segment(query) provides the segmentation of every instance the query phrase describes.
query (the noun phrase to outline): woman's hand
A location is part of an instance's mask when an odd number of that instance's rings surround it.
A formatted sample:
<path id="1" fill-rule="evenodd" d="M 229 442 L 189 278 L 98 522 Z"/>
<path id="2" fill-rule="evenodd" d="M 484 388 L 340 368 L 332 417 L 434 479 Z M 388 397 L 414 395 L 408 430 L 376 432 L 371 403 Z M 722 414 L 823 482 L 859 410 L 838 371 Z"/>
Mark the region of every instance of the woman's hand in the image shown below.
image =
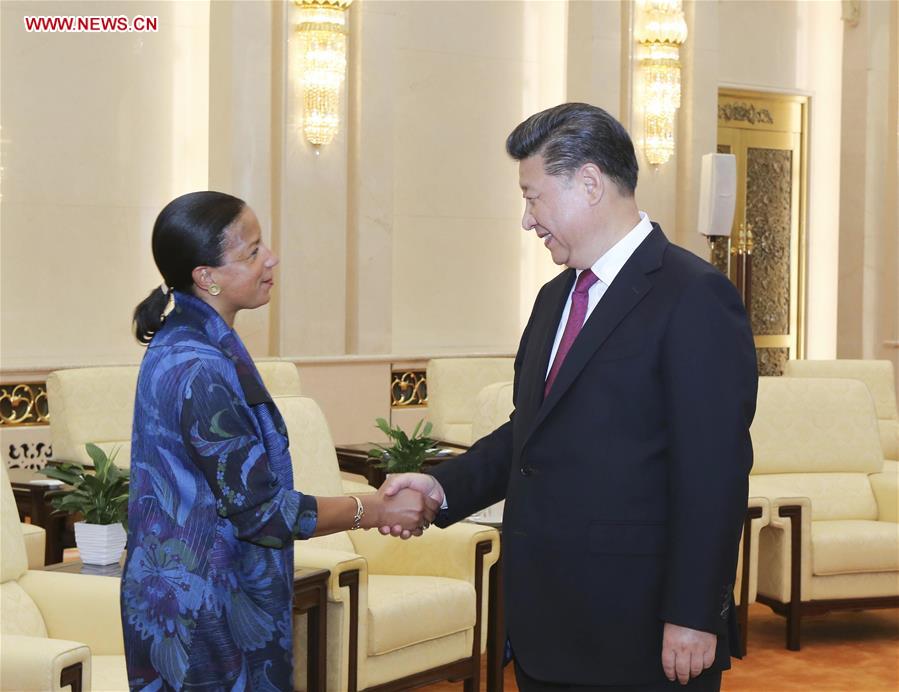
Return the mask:
<path id="1" fill-rule="evenodd" d="M 407 488 L 388 496 L 383 489 L 373 495 L 364 496 L 362 501 L 366 503 L 365 528 L 371 528 L 385 526 L 400 526 L 404 534 L 419 535 L 430 525 L 440 508 L 440 504 L 434 499 L 422 494 L 416 490 Z M 369 504 L 373 505 L 370 518 L 369 515 Z"/>

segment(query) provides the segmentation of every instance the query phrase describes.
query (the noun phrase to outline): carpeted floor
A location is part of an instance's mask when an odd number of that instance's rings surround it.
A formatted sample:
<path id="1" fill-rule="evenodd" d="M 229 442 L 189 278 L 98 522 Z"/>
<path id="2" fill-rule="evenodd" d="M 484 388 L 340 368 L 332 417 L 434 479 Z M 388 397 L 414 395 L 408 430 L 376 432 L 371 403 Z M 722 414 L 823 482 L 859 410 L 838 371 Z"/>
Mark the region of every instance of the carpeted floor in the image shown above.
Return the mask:
<path id="1" fill-rule="evenodd" d="M 750 607 L 749 650 L 746 659 L 734 661 L 734 669 L 724 674 L 723 689 L 727 692 L 783 692 L 801 690 L 810 692 L 827 691 L 852 692 L 899 692 L 899 609 L 873 611 L 833 613 L 804 620 L 802 628 L 802 651 L 792 652 L 785 649 L 785 621 L 764 606 L 757 604 Z M 441 683 L 420 688 L 428 692 L 455 692 L 462 689 L 462 683 Z M 505 692 L 517 692 L 512 667 L 507 666 L 505 678 Z M 482 676 L 481 690 L 487 689 Z"/>

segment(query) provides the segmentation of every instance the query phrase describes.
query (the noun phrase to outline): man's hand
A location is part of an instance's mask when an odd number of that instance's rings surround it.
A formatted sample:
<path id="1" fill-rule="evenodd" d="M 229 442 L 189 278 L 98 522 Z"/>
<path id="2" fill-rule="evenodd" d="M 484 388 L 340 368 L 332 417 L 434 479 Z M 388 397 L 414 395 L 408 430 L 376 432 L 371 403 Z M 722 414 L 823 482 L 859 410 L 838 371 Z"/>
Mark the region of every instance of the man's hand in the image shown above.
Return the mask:
<path id="1" fill-rule="evenodd" d="M 432 476 L 419 473 L 405 473 L 403 474 L 389 474 L 379 490 L 386 497 L 390 497 L 404 489 L 411 489 L 416 491 L 436 502 L 438 507 L 444 502 L 445 494 L 438 481 Z M 378 530 L 384 535 L 392 535 L 406 539 L 413 535 L 421 535 L 421 531 L 412 532 L 397 524 L 381 526 Z"/>
<path id="2" fill-rule="evenodd" d="M 667 678 L 672 681 L 676 679 L 682 684 L 687 684 L 691 678 L 697 677 L 705 669 L 710 667 L 714 661 L 717 641 L 717 636 L 707 632 L 688 628 L 665 622 L 663 631 L 662 660 L 662 665 Z"/>
<path id="3" fill-rule="evenodd" d="M 422 529 L 430 525 L 440 508 L 440 503 L 424 494 L 412 488 L 402 489 L 387 497 L 383 488 L 375 494 L 375 498 L 379 500 L 377 518 L 374 526 L 380 527 L 384 525 L 399 527 L 401 531 L 408 532 L 412 535 L 421 535 Z"/>

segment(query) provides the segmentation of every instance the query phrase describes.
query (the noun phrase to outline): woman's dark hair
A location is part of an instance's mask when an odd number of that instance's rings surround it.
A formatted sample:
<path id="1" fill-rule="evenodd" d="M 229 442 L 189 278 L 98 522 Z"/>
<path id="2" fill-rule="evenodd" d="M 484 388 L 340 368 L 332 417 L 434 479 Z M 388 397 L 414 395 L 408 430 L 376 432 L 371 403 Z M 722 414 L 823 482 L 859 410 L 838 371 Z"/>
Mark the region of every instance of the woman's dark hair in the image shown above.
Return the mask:
<path id="1" fill-rule="evenodd" d="M 545 172 L 550 175 L 569 175 L 585 163 L 592 162 L 615 183 L 623 196 L 632 197 L 637 184 L 638 166 L 633 145 L 628 133 L 618 121 L 603 109 L 585 103 L 567 103 L 536 113 L 517 126 L 507 138 L 506 147 L 509 156 L 519 161 L 537 154 L 543 155 Z"/>
<path id="2" fill-rule="evenodd" d="M 182 195 L 165 206 L 156 219 L 152 235 L 152 250 L 155 263 L 162 276 L 166 287 L 189 293 L 193 285 L 192 270 L 199 266 L 221 266 L 226 240 L 226 230 L 245 208 L 245 202 L 223 192 L 201 191 Z M 168 292 L 160 286 L 155 288 L 134 310 L 133 321 L 136 338 L 143 344 L 148 344 L 155 333 L 161 328 L 169 298 Z"/>

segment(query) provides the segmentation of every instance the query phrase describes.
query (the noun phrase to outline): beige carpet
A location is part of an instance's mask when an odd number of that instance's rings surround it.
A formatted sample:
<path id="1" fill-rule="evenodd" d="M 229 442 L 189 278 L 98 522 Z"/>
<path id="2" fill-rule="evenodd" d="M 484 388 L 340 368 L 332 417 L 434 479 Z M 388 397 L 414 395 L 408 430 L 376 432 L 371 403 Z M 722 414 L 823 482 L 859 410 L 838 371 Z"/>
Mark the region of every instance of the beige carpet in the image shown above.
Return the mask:
<path id="1" fill-rule="evenodd" d="M 847 692 L 899 692 L 899 609 L 833 613 L 804 620 L 802 628 L 802 651 L 792 652 L 785 649 L 785 621 L 764 606 L 757 604 L 750 607 L 749 652 L 744 660 L 734 660 L 734 668 L 725 674 L 722 689 L 728 692 L 834 691 Z M 441 683 L 420 688 L 429 692 L 454 692 L 462 690 L 462 683 Z M 505 692 L 517 692 L 511 665 L 506 668 Z M 486 689 L 482 672 L 481 690 Z"/>

